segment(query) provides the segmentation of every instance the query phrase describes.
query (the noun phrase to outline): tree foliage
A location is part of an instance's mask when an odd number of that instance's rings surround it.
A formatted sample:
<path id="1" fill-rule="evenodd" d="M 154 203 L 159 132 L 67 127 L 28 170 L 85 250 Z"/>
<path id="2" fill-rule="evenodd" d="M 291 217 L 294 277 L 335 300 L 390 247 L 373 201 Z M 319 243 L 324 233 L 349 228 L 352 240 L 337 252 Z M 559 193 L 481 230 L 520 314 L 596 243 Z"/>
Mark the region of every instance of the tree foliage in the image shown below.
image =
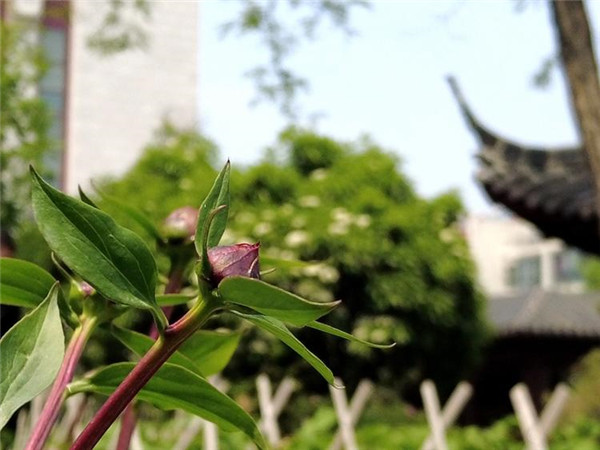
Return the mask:
<path id="1" fill-rule="evenodd" d="M 366 138 L 346 144 L 308 131 L 291 128 L 281 133 L 277 147 L 262 163 L 241 171 L 232 178 L 234 195 L 230 226 L 224 237 L 224 243 L 261 241 L 269 259 L 298 259 L 311 264 L 281 266 L 276 272 L 265 276 L 268 281 L 315 301 L 343 300 L 343 305 L 329 316 L 328 323 L 353 333 L 361 338 L 381 343 L 397 341 L 397 348 L 381 352 L 324 338 L 311 330 L 302 330 L 302 339 L 350 385 L 363 377 L 370 377 L 397 387 L 402 387 L 428 376 L 449 387 L 471 368 L 483 343 L 486 329 L 482 321 L 482 299 L 473 284 L 473 264 L 457 223 L 463 208 L 455 193 L 447 193 L 430 200 L 420 198 L 400 170 L 398 159 Z M 186 134 L 174 135 L 149 149 L 140 162 L 120 181 L 105 185 L 107 191 L 143 208 L 157 219 L 164 217 L 169 210 L 188 203 L 194 206 L 208 188 L 205 183 L 215 152 L 214 146 L 201 138 Z M 293 366 L 294 358 L 274 340 L 253 331 L 255 338 L 248 343 L 253 352 L 242 351 L 245 357 L 233 361 L 227 375 L 231 377 L 249 375 L 259 370 L 270 370 L 275 376 L 297 372 L 302 366 Z M 309 374 L 302 379 L 310 383 Z"/>
<path id="2" fill-rule="evenodd" d="M 235 32 L 239 35 L 256 35 L 267 50 L 267 60 L 250 69 L 247 74 L 254 82 L 257 93 L 255 102 L 264 99 L 275 103 L 283 114 L 289 118 L 295 118 L 298 112 L 297 99 L 298 93 L 308 88 L 308 81 L 289 66 L 288 58 L 303 40 L 314 40 L 316 31 L 320 24 L 327 19 L 337 28 L 349 34 L 354 33 L 349 24 L 351 12 L 358 7 L 367 7 L 370 3 L 365 0 L 289 0 L 285 1 L 271 0 L 258 2 L 251 0 L 240 0 L 240 11 L 233 19 L 222 25 L 221 30 L 224 36 Z"/>
<path id="3" fill-rule="evenodd" d="M 582 262 L 581 269 L 585 285 L 588 289 L 593 290 L 600 290 L 600 258 L 593 256 L 585 256 Z"/>
<path id="4" fill-rule="evenodd" d="M 35 86 L 43 75 L 45 67 L 42 51 L 28 38 L 26 26 L 9 23 L 3 21 L 0 26 L 0 99 L 2 110 L 0 117 L 0 186 L 2 194 L 0 198 L 0 227 L 4 233 L 12 233 L 28 211 L 30 188 L 28 164 L 32 163 L 41 169 L 50 149 L 48 134 L 50 115 L 42 99 L 35 95 Z"/>

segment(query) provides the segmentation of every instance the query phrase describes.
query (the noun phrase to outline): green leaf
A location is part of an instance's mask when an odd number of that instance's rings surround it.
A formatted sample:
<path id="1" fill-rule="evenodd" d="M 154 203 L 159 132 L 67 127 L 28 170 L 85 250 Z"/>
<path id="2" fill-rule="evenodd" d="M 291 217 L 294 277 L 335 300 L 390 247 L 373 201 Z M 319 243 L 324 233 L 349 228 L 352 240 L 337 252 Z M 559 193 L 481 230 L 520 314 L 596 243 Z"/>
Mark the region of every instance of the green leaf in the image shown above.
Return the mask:
<path id="1" fill-rule="evenodd" d="M 197 296 L 193 295 L 184 294 L 178 293 L 173 294 L 160 294 L 156 295 L 156 300 L 158 305 L 162 307 L 167 306 L 171 306 L 183 304 L 192 300 Z"/>
<path id="2" fill-rule="evenodd" d="M 334 376 L 330 369 L 315 355 L 302 344 L 287 328 L 282 322 L 274 318 L 256 314 L 246 314 L 235 311 L 233 313 L 245 319 L 275 336 L 297 353 L 314 368 L 319 372 L 328 383 L 336 387 Z"/>
<path id="3" fill-rule="evenodd" d="M 230 163 L 228 160 L 224 167 L 218 175 L 212 187 L 201 206 L 199 212 L 198 223 L 196 232 L 195 243 L 198 254 L 202 255 L 202 240 L 205 226 L 210 225 L 207 244 L 209 248 L 218 245 L 226 226 L 228 214 L 228 210 L 226 209 L 216 217 L 211 224 L 204 224 L 211 213 L 211 212 L 221 206 L 228 206 L 230 202 L 229 186 L 230 180 Z"/>
<path id="4" fill-rule="evenodd" d="M 203 418 L 216 424 L 226 431 L 240 430 L 253 440 L 255 444 L 261 448 L 267 448 L 265 441 L 252 418 L 238 405 L 234 401 L 214 387 L 202 377 L 182 367 L 165 363 L 138 394 L 137 398 L 151 403 L 163 409 L 180 409 Z M 110 395 L 134 367 L 134 363 L 119 363 L 101 369 L 88 378 L 73 383 L 67 388 L 70 394 L 82 392 L 94 392 L 106 395 Z"/>
<path id="5" fill-rule="evenodd" d="M 218 175 L 211 189 L 205 199 L 200 208 L 195 238 L 195 244 L 196 250 L 200 258 L 200 268 L 202 275 L 207 279 L 210 275 L 210 267 L 208 259 L 207 249 L 211 247 L 217 246 L 226 227 L 228 215 L 228 208 L 230 201 L 229 185 L 230 175 L 230 163 L 228 160 L 224 167 Z M 224 207 L 221 211 L 215 212 L 219 207 Z"/>
<path id="6" fill-rule="evenodd" d="M 157 276 L 157 268 L 152 254 L 141 238 L 131 231 L 120 226 L 107 214 L 93 207 L 60 192 L 41 179 L 32 168 L 33 186 L 32 190 L 33 208 L 40 231 L 53 251 L 76 273 L 89 283 L 105 297 L 119 303 L 151 311 L 160 329 L 164 329 L 167 322 L 165 317 L 155 300 L 155 288 Z"/>
<path id="7" fill-rule="evenodd" d="M 101 198 L 103 202 L 113 206 L 123 212 L 144 229 L 150 236 L 159 241 L 164 241 L 164 238 L 159 230 L 148 216 L 135 207 L 119 200 L 111 196 L 94 186 L 96 191 Z"/>
<path id="8" fill-rule="evenodd" d="M 98 207 L 94 202 L 94 201 L 89 198 L 81 188 L 81 186 L 78 186 L 78 191 L 81 201 L 95 208 L 99 209 Z"/>
<path id="9" fill-rule="evenodd" d="M 46 298 L 48 293 L 56 281 L 50 274 L 40 267 L 35 264 L 22 260 L 10 258 L 0 258 L 0 304 L 20 306 L 22 307 L 33 308 L 37 306 Z"/>
<path id="10" fill-rule="evenodd" d="M 206 331 L 202 330 L 195 333 L 168 359 L 170 363 L 181 366 L 200 375 L 209 376 L 219 372 L 227 365 L 237 347 L 241 335 L 239 333 Z M 124 345 L 139 356 L 143 356 L 150 348 L 154 344 L 154 340 L 144 334 L 118 327 L 113 327 L 112 332 Z"/>
<path id="11" fill-rule="evenodd" d="M 314 321 L 307 324 L 306 326 L 341 338 L 357 343 L 365 345 L 375 348 L 386 349 L 394 347 L 397 344 L 394 342 L 390 344 L 377 344 L 366 341 L 358 338 L 349 333 L 343 331 L 329 325 L 319 322 Z"/>
<path id="12" fill-rule="evenodd" d="M 340 301 L 325 303 L 310 302 L 294 294 L 259 280 L 243 277 L 234 276 L 223 279 L 217 289 L 225 301 L 250 308 L 265 315 L 273 317 L 296 326 L 303 326 L 328 313 L 338 305 Z"/>
<path id="13" fill-rule="evenodd" d="M 57 282 L 51 289 L 45 300 L 13 326 L 0 340 L 0 408 L 0 430 L 16 410 L 39 394 L 51 384 L 59 371 L 64 354 L 64 338 L 57 301 L 59 286 Z"/>
<path id="14" fill-rule="evenodd" d="M 199 368 L 203 375 L 208 376 L 221 372 L 229 362 L 239 343 L 241 337 L 241 333 L 228 331 L 215 331 L 201 330 L 196 332 L 193 336 L 186 340 L 178 350 L 183 354 L 194 362 Z"/>
<path id="15" fill-rule="evenodd" d="M 305 268 L 315 263 L 305 261 L 290 259 L 286 259 L 276 258 L 265 255 L 261 255 L 260 260 L 261 267 L 271 267 L 275 268 L 279 270 L 289 270 Z"/>

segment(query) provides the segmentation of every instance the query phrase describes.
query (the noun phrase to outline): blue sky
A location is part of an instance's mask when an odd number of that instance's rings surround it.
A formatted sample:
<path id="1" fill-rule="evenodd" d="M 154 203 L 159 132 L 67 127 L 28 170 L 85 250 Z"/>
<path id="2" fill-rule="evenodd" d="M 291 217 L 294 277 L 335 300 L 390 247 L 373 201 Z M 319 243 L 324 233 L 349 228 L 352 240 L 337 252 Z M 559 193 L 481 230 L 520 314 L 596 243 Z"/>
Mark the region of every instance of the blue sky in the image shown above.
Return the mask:
<path id="1" fill-rule="evenodd" d="M 423 196 L 431 196 L 449 189 L 458 189 L 468 209 L 473 212 L 490 212 L 490 206 L 475 181 L 477 142 L 462 118 L 445 80 L 449 73 L 457 78 L 468 102 L 481 121 L 499 134 L 524 144 L 553 146 L 576 145 L 578 141 L 561 72 L 554 69 L 551 85 L 541 90 L 533 86 L 533 77 L 546 57 L 555 54 L 555 41 L 547 1 L 374 1 L 371 9 L 356 9 L 350 21 L 357 34 L 350 38 L 324 23 L 315 40 L 304 43 L 291 58 L 289 65 L 310 82 L 309 93 L 298 98 L 305 124 L 309 114 L 317 113 L 321 116 L 314 126 L 317 131 L 342 140 L 354 140 L 366 134 L 383 147 L 400 155 L 403 168 Z M 239 1 L 207 0 L 201 3 L 200 82 L 199 104 L 202 130 L 219 145 L 223 158 L 229 157 L 233 164 L 245 165 L 259 160 L 287 122 L 272 104 L 249 106 L 255 94 L 252 82 L 243 76 L 245 72 L 266 59 L 266 51 L 257 40 L 232 36 L 222 39 L 218 31 L 219 25 L 231 19 L 239 10 Z M 588 14 L 592 19 L 600 17 L 600 1 L 588 1 Z M 599 46 L 598 33 L 594 31 L 595 46 Z"/>

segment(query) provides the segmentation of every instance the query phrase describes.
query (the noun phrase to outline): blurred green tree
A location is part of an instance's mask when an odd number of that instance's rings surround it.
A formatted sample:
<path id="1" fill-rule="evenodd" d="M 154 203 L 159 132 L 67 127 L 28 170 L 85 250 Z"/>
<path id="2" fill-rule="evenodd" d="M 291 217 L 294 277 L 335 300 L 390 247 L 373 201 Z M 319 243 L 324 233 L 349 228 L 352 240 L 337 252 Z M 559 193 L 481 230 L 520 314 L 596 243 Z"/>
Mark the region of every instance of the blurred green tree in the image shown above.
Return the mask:
<path id="1" fill-rule="evenodd" d="M 593 290 L 600 290 L 600 258 L 594 256 L 586 255 L 583 260 L 581 266 L 581 270 L 586 288 Z"/>
<path id="2" fill-rule="evenodd" d="M 350 386 L 366 376 L 397 388 L 413 385 L 424 377 L 431 377 L 446 390 L 471 370 L 485 341 L 486 327 L 482 318 L 482 298 L 474 284 L 474 267 L 457 221 L 464 210 L 456 193 L 447 193 L 430 200 L 420 198 L 414 191 L 409 180 L 400 172 L 398 159 L 366 138 L 352 143 L 341 143 L 305 130 L 289 128 L 280 135 L 276 148 L 270 150 L 263 162 L 234 174 L 232 180 L 233 204 L 229 229 L 224 238 L 225 244 L 241 241 L 261 241 L 267 269 L 269 261 L 279 259 L 310 261 L 302 266 L 277 264 L 279 270 L 266 276 L 270 281 L 315 301 L 342 299 L 343 305 L 331 315 L 330 323 L 366 339 L 378 342 L 396 341 L 398 346 L 385 352 L 341 343 L 306 331 L 302 337 Z M 176 207 L 188 204 L 195 206 L 208 189 L 215 149 L 207 140 L 187 133 L 178 135 L 171 129 L 167 138 L 152 146 L 136 166 L 119 181 L 103 184 L 106 192 L 139 206 L 158 220 Z M 266 369 L 277 377 L 287 374 L 298 375 L 303 368 L 278 342 L 257 333 L 243 345 L 252 346 L 254 356 L 235 359 L 227 373 L 228 377 L 245 377 Z M 302 372 L 301 379 L 310 384 L 312 375 Z"/>
<path id="3" fill-rule="evenodd" d="M 0 101 L 3 110 L 0 116 L 0 188 L 0 227 L 4 252 L 10 254 L 14 249 L 14 240 L 18 238 L 18 229 L 23 220 L 32 218 L 29 204 L 30 182 L 28 164 L 34 164 L 45 176 L 49 175 L 44 170 L 44 163 L 51 150 L 51 145 L 48 135 L 50 116 L 47 108 L 42 99 L 36 96 L 34 87 L 44 74 L 45 62 L 40 48 L 27 37 L 27 26 L 1 21 L 0 26 Z"/>

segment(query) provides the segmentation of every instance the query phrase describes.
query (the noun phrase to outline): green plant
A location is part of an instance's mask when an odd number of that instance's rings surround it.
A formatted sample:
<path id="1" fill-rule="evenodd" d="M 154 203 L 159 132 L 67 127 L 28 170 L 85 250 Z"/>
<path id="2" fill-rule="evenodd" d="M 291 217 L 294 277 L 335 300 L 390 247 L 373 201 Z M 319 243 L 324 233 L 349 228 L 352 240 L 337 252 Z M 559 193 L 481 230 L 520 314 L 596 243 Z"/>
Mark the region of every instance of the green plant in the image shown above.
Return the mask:
<path id="1" fill-rule="evenodd" d="M 259 280 L 259 246 L 243 243 L 225 247 L 218 246 L 226 227 L 229 208 L 229 187 L 230 167 L 228 162 L 219 174 L 199 210 L 181 209 L 169 216 L 162 230 L 155 227 L 143 216 L 132 211 L 132 216 L 155 238 L 170 264 L 163 295 L 157 295 L 159 277 L 155 259 L 140 237 L 118 224 L 83 193 L 80 200 L 69 197 L 49 185 L 32 168 L 33 208 L 39 228 L 55 255 L 56 264 L 70 282 L 69 292 L 64 292 L 51 275 L 33 264 L 18 260 L 2 259 L 2 303 L 32 308 L 31 312 L 6 333 L 0 342 L 1 373 L 0 388 L 0 426 L 4 426 L 15 411 L 54 382 L 39 420 L 30 437 L 27 449 L 42 449 L 66 396 L 90 391 L 109 396 L 71 448 L 80 449 L 93 447 L 134 397 L 168 409 L 181 409 L 214 422 L 223 428 L 240 430 L 262 449 L 265 443 L 252 418 L 234 402 L 211 385 L 205 377 L 221 369 L 231 356 L 239 338 L 236 333 L 200 331 L 211 317 L 227 313 L 242 319 L 274 335 L 300 355 L 330 383 L 334 384 L 333 372 L 289 331 L 287 325 L 312 328 L 353 341 L 375 346 L 316 320 L 336 307 L 340 302 L 312 302 Z M 87 340 L 98 326 L 108 327 L 118 315 L 131 308 L 144 311 L 152 316 L 155 330 L 146 336 L 125 328 L 112 326 L 113 335 L 142 358 L 137 363 L 123 362 L 99 368 L 80 379 L 72 380 Z M 186 271 L 191 267 L 196 276 L 192 295 L 180 293 Z M 169 323 L 170 306 L 185 303 L 191 304 L 181 318 Z M 62 320 L 64 325 L 74 329 L 65 350 Z"/>
<path id="2" fill-rule="evenodd" d="M 582 417 L 598 420 L 600 419 L 600 399 L 597 394 L 600 387 L 600 349 L 594 349 L 584 356 L 575 367 L 571 375 L 572 392 L 566 406 L 564 415 L 562 420 L 566 423 L 572 422 Z"/>
<path id="3" fill-rule="evenodd" d="M 343 304 L 327 317 L 327 323 L 373 341 L 399 343 L 391 352 L 379 352 L 299 330 L 299 335 L 333 370 L 344 373 L 344 381 L 352 387 L 365 377 L 404 393 L 412 391 L 424 377 L 434 378 L 444 397 L 460 379 L 469 374 L 486 342 L 487 333 L 483 311 L 484 300 L 475 283 L 473 264 L 458 221 L 464 212 L 458 194 L 451 192 L 429 199 L 419 196 L 403 172 L 399 158 L 367 138 L 344 142 L 307 130 L 291 128 L 281 132 L 278 140 L 260 163 L 236 172 L 232 180 L 232 196 L 244 208 L 232 211 L 223 242 L 259 241 L 263 244 L 262 261 L 278 260 L 277 271 L 269 276 L 269 282 L 314 301 L 344 300 Z M 139 206 L 155 220 L 165 216 L 178 198 L 189 205 L 205 191 L 216 153 L 215 146 L 201 137 L 171 129 L 168 135 L 163 134 L 122 179 L 104 183 L 102 189 L 112 197 L 124 198 Z M 254 329 L 249 329 L 232 362 L 225 370 L 225 376 L 238 384 L 264 370 L 277 380 L 286 375 L 296 375 L 309 391 L 322 390 L 320 380 L 280 342 Z M 295 260 L 293 264 L 281 264 L 282 260 Z M 346 363 L 350 357 L 353 363 L 351 368 Z M 222 325 L 232 326 L 229 320 Z"/>

